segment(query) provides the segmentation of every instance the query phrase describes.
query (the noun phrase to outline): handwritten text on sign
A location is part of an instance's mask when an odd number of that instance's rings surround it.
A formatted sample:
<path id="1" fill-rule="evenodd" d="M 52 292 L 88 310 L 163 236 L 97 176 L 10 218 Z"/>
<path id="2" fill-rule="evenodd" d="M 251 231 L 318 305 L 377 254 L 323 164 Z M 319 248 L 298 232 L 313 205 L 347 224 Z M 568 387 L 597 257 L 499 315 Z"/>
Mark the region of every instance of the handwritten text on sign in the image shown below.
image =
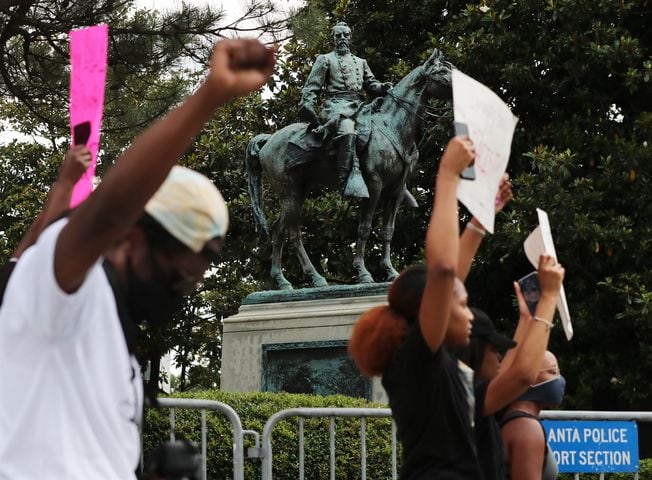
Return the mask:
<path id="1" fill-rule="evenodd" d="M 638 434 L 636 422 L 618 421 L 560 421 L 544 420 L 543 424 L 547 433 L 547 440 L 558 464 L 560 472 L 578 473 L 591 472 L 637 472 L 639 467 L 638 448 Z"/>
<path id="2" fill-rule="evenodd" d="M 453 104 L 455 122 L 465 124 L 476 151 L 475 164 L 476 180 L 462 180 L 459 185 L 457 194 L 458 198 L 487 231 L 493 234 L 495 215 L 495 200 L 499 185 L 508 163 L 514 130 L 518 120 L 503 101 L 487 87 L 457 70 L 452 70 Z"/>

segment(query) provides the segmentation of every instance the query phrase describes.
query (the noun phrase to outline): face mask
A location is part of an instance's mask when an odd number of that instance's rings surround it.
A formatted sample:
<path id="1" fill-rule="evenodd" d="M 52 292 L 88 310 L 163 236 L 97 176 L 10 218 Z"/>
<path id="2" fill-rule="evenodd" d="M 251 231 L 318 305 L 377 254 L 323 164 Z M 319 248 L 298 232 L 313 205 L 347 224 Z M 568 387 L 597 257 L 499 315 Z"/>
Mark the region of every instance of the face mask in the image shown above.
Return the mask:
<path id="1" fill-rule="evenodd" d="M 130 261 L 127 265 L 127 272 L 126 299 L 130 315 L 135 323 L 146 321 L 151 325 L 163 326 L 170 323 L 175 313 L 179 311 L 183 305 L 183 295 L 170 287 L 163 272 L 150 252 L 148 256 L 152 277 L 148 280 L 141 280 L 134 271 Z"/>
<path id="2" fill-rule="evenodd" d="M 517 399 L 520 401 L 531 401 L 556 406 L 560 405 L 564 396 L 566 382 L 564 376 L 560 375 L 551 379 L 532 386 L 522 395 Z"/>

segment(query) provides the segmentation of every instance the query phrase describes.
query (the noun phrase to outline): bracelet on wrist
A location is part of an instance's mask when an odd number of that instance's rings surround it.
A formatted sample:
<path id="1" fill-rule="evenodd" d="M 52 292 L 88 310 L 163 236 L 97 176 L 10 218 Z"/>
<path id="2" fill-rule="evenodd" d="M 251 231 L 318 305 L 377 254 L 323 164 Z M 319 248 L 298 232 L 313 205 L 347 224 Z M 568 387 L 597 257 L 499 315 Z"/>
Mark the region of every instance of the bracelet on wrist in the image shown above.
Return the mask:
<path id="1" fill-rule="evenodd" d="M 470 230 L 482 236 L 486 236 L 486 231 L 484 228 L 478 227 L 470 222 L 468 222 L 465 228 Z"/>
<path id="2" fill-rule="evenodd" d="M 549 330 L 554 326 L 552 322 L 544 319 L 535 315 L 533 318 L 536 322 L 537 321 L 544 323 L 546 325 L 547 325 L 548 330 Z"/>

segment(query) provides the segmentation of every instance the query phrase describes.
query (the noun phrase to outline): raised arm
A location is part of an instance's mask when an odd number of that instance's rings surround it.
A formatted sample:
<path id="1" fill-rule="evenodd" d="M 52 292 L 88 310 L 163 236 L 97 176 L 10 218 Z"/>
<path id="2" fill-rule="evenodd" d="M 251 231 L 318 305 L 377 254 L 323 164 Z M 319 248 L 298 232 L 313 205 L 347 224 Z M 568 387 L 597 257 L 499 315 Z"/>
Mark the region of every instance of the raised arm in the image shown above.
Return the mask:
<path id="1" fill-rule="evenodd" d="M 460 250 L 458 262 L 458 278 L 464 283 L 471 268 L 472 263 L 486 232 L 484 228 L 474 216 L 467 225 L 460 239 Z M 504 173 L 500 183 L 496 199 L 495 211 L 497 215 L 513 197 L 508 173 Z"/>
<path id="2" fill-rule="evenodd" d="M 83 144 L 69 149 L 59 170 L 58 179 L 51 185 L 42 211 L 30 226 L 11 257 L 18 259 L 27 248 L 36 242 L 41 232 L 54 220 L 69 208 L 70 200 L 74 186 L 90 164 L 92 156 L 89 150 Z"/>
<path id="3" fill-rule="evenodd" d="M 159 187 L 172 167 L 190 144 L 193 138 L 210 118 L 216 108 L 238 96 L 246 94 L 261 87 L 266 82 L 274 67 L 274 52 L 255 40 L 223 40 L 215 44 L 210 72 L 203 84 L 182 104 L 135 139 L 132 145 L 124 152 L 106 175 L 94 193 L 71 214 L 70 219 L 59 235 L 55 252 L 54 266 L 56 279 L 62 289 L 67 292 L 73 292 L 80 286 L 87 271 L 103 252 L 121 238 L 140 216 L 146 203 Z"/>
<path id="4" fill-rule="evenodd" d="M 528 329 L 532 322 L 532 316 L 528 308 L 524 297 L 521 291 L 519 283 L 515 281 L 513 284 L 517 300 L 519 311 L 519 320 L 513 338 L 517 345 L 516 347 L 508 350 L 500 363 L 502 369 L 508 369 L 513 362 L 517 352 L 522 345 Z"/>
<path id="5" fill-rule="evenodd" d="M 489 384 L 485 400 L 485 416 L 496 412 L 509 404 L 526 391 L 536 378 L 547 348 L 552 322 L 564 275 L 564 268 L 549 255 L 544 254 L 540 256 L 538 273 L 541 294 L 534 317 L 530 317 L 530 324 L 526 328 L 526 334 L 518 347 L 512 362 L 506 367 L 501 366 L 499 373 Z"/>
<path id="6" fill-rule="evenodd" d="M 467 136 L 458 136 L 450 140 L 441 160 L 437 177 L 433 210 L 426 237 L 426 261 L 427 275 L 426 284 L 419 312 L 419 323 L 425 340 L 432 351 L 438 350 L 443 342 L 448 327 L 459 251 L 459 232 L 456 196 L 460 172 L 471 163 L 475 155 L 473 144 Z"/>

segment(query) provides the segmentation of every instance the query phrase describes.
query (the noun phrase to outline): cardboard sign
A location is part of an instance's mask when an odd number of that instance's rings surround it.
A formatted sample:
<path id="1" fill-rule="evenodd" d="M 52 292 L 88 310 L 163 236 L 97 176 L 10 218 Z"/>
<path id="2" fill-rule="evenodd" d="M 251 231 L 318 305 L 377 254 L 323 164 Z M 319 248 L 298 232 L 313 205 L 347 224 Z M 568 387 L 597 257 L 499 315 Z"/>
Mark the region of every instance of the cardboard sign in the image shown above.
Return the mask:
<path id="1" fill-rule="evenodd" d="M 70 42 L 71 75 L 70 80 L 70 115 L 71 133 L 74 137 L 74 128 L 89 122 L 90 130 L 86 144 L 92 155 L 91 165 L 75 185 L 72 196 L 70 206 L 75 207 L 91 194 L 92 190 L 95 169 L 99 148 L 106 78 L 108 43 L 108 25 L 100 25 L 77 30 L 73 30 L 69 32 Z"/>
<path id="2" fill-rule="evenodd" d="M 541 209 L 537 209 L 539 224 L 528 237 L 524 243 L 524 248 L 527 258 L 534 267 L 538 269 L 539 258 L 541 254 L 546 253 L 550 255 L 557 261 L 556 252 L 547 213 Z M 564 288 L 562 283 L 559 297 L 557 303 L 557 308 L 560 315 L 567 340 L 571 340 L 573 336 L 573 330 L 567 301 Z"/>
<path id="3" fill-rule="evenodd" d="M 495 201 L 499 185 L 508 163 L 514 130 L 518 120 L 511 112 L 506 104 L 493 92 L 487 87 L 457 70 L 453 70 L 452 75 L 454 110 L 454 119 L 456 124 L 465 124 L 468 129 L 468 134 L 474 144 L 476 155 L 474 164 L 475 180 L 461 180 L 457 194 L 458 198 L 487 231 L 494 233 Z"/>

